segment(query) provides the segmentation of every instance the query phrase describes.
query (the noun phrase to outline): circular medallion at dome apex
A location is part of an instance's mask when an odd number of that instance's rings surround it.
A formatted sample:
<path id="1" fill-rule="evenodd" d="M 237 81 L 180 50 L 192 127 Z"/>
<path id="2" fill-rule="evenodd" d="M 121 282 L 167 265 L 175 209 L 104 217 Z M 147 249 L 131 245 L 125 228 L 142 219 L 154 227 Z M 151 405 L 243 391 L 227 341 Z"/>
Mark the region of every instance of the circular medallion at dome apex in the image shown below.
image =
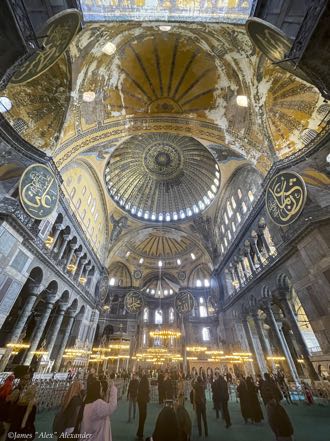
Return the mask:
<path id="1" fill-rule="evenodd" d="M 155 133 L 145 135 L 133 136 L 121 144 L 112 154 L 105 168 L 105 181 L 109 194 L 116 204 L 131 215 L 142 220 L 161 222 L 181 220 L 203 211 L 213 200 L 219 188 L 220 182 L 220 174 L 218 165 L 210 151 L 194 138 L 166 133 Z"/>

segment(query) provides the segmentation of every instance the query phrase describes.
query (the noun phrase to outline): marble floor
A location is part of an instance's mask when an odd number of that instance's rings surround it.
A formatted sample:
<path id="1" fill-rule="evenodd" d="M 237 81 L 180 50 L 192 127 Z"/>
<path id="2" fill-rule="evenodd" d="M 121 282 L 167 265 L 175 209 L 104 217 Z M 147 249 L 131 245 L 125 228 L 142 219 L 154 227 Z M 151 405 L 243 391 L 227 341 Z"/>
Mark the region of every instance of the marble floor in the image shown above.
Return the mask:
<path id="1" fill-rule="evenodd" d="M 239 408 L 239 404 L 231 402 L 229 408 L 232 420 L 232 427 L 228 429 L 225 428 L 222 420 L 216 420 L 214 411 L 212 409 L 212 404 L 208 402 L 208 409 L 207 413 L 208 417 L 209 433 L 208 441 L 273 441 L 274 437 L 268 425 L 265 421 L 259 425 L 248 424 L 246 425 L 242 419 Z M 289 414 L 294 426 L 295 432 L 295 441 L 330 441 L 330 406 L 325 407 L 317 405 L 309 406 L 302 404 L 291 406 L 284 404 Z M 131 423 L 127 423 L 128 405 L 127 401 L 120 401 L 118 407 L 111 420 L 113 441 L 133 441 L 137 430 L 137 421 Z M 45 412 L 39 413 L 37 417 L 37 424 L 38 438 L 44 438 L 43 433 L 51 433 L 52 422 L 55 414 L 54 411 Z M 145 427 L 145 436 L 152 434 L 156 418 L 161 408 L 158 404 L 148 404 L 148 414 Z M 192 441 L 199 440 L 196 423 L 196 419 L 190 403 L 186 403 L 186 407 L 190 414 L 193 422 L 193 437 Z"/>

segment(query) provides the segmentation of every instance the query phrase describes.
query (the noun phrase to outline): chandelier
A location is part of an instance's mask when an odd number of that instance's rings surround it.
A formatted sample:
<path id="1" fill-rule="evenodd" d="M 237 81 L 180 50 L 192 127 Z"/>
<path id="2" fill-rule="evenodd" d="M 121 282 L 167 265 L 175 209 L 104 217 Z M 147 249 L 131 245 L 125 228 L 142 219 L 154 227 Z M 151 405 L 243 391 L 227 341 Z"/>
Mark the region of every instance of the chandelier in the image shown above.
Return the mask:
<path id="1" fill-rule="evenodd" d="M 159 330 L 152 331 L 151 330 L 149 334 L 152 338 L 169 339 L 174 338 L 178 338 L 181 336 L 181 332 L 173 329 L 157 329 Z"/>

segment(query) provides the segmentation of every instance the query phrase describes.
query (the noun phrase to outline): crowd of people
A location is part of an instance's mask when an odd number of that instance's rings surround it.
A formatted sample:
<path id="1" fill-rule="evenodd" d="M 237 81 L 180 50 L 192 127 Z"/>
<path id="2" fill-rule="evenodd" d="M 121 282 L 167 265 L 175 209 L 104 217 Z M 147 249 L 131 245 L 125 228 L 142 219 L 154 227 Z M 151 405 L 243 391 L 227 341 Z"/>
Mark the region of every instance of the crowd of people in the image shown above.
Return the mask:
<path id="1" fill-rule="evenodd" d="M 293 427 L 284 407 L 280 404 L 284 397 L 288 403 L 293 403 L 284 376 L 280 371 L 275 377 L 267 373 L 254 379 L 250 376 L 239 375 L 234 376 L 228 372 L 223 376 L 218 370 L 211 377 L 201 370 L 188 376 L 177 370 L 152 372 L 139 369 L 133 373 L 126 372 L 119 375 L 127 386 L 125 395 L 128 402 L 128 423 L 137 422 L 136 440 L 145 441 L 145 423 L 147 416 L 151 389 L 150 384 L 157 385 L 159 403 L 161 407 L 153 432 L 147 441 L 191 441 L 192 423 L 189 410 L 189 400 L 196 415 L 199 436 L 208 437 L 207 404 L 207 393 L 211 391 L 216 420 L 222 418 L 227 429 L 233 426 L 228 405 L 231 389 L 236 390 L 242 417 L 245 423 L 261 424 L 265 414 L 277 440 L 288 441 L 292 439 Z M 86 376 L 76 375 L 70 379 L 70 385 L 64 397 L 62 405 L 53 422 L 53 432 L 59 439 L 82 433 L 90 434 L 90 438 L 97 441 L 112 440 L 110 417 L 117 408 L 117 389 L 115 385 L 116 375 L 113 371 L 105 373 L 91 369 Z M 36 399 L 36 387 L 31 380 L 31 374 L 25 366 L 8 376 L 0 390 L 0 441 L 9 441 L 8 433 L 13 432 L 20 434 L 21 439 L 33 439 L 35 435 Z M 187 396 L 187 385 L 189 392 Z"/>

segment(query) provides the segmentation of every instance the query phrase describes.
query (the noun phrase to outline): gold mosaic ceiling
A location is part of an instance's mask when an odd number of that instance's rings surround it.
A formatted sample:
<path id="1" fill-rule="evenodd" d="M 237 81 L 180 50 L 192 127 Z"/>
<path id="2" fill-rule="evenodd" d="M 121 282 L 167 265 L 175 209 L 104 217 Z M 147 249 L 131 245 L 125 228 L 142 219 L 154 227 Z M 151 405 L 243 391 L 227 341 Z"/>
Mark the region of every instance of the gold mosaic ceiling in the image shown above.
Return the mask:
<path id="1" fill-rule="evenodd" d="M 272 164 L 275 153 L 283 157 L 305 145 L 299 135 L 302 130 L 310 129 L 318 131 L 322 129 L 316 112 L 320 102 L 318 90 L 265 61 L 255 50 L 248 38 L 243 26 L 223 24 L 172 24 L 169 32 L 162 32 L 155 23 L 125 23 L 87 24 L 71 45 L 69 52 L 72 80 L 71 93 L 68 89 L 70 74 L 65 78 L 55 65 L 51 76 L 49 71 L 38 78 L 36 85 L 33 81 L 22 86 L 9 86 L 5 92 L 13 102 L 12 110 L 7 116 L 12 123 L 17 125 L 17 120 L 21 120 L 21 134 L 29 141 L 51 154 L 60 168 L 86 150 L 111 143 L 132 135 L 148 132 L 163 132 L 194 136 L 201 139 L 230 147 L 257 166 L 261 172 L 266 172 Z M 247 96 L 247 107 L 237 105 L 236 96 Z M 33 102 L 32 111 L 22 109 L 23 99 L 25 105 Z M 290 135 L 289 140 L 282 137 L 289 129 Z M 282 87 L 287 81 L 291 87 Z"/>
<path id="2" fill-rule="evenodd" d="M 155 23 L 88 23 L 78 35 L 65 55 L 48 71 L 36 80 L 20 86 L 9 85 L 4 92 L 12 102 L 12 110 L 4 114 L 25 139 L 52 156 L 58 168 L 68 176 L 71 162 L 81 159 L 98 175 L 103 187 L 95 183 L 95 191 L 103 191 L 102 210 L 110 214 L 101 230 L 109 228 L 111 249 L 122 252 L 124 248 L 115 246 L 122 240 L 129 242 L 151 218 L 153 210 L 158 216 L 160 211 L 173 214 L 182 204 L 166 202 L 166 208 L 158 210 L 142 192 L 135 201 L 142 201 L 143 212 L 150 211 L 150 219 L 132 219 L 132 212 L 119 202 L 121 197 L 110 199 L 102 178 L 110 153 L 114 154 L 110 162 L 118 156 L 122 188 L 127 185 L 128 167 L 135 170 L 135 183 L 138 167 L 133 162 L 142 146 L 137 146 L 130 163 L 127 153 L 133 140 L 150 133 L 150 139 L 162 135 L 179 139 L 189 137 L 198 143 L 215 146 L 212 151 L 221 149 L 221 156 L 231 156 L 237 159 L 224 161 L 228 180 L 235 167 L 231 164 L 245 159 L 265 174 L 277 157 L 284 157 L 302 148 L 304 143 L 301 133 L 309 130 L 322 131 L 321 116 L 317 112 L 322 101 L 316 89 L 265 61 L 250 43 L 243 26 L 223 24 L 182 24 L 172 23 L 169 32 L 162 32 Z M 201 200 L 197 189 L 182 197 L 189 208 Z M 149 246 L 156 240 L 150 231 L 150 237 L 143 239 L 139 253 L 143 253 L 143 243 Z M 246 107 L 237 104 L 237 96 L 246 97 Z M 100 216 L 89 228 L 100 228 Z M 163 165 L 167 162 L 167 155 L 159 155 Z M 193 241 L 199 240 L 187 226 Z M 111 263 L 116 257 L 112 250 L 109 259 Z M 215 199 L 222 194 L 220 188 Z M 176 250 L 171 241 L 175 256 Z"/>

